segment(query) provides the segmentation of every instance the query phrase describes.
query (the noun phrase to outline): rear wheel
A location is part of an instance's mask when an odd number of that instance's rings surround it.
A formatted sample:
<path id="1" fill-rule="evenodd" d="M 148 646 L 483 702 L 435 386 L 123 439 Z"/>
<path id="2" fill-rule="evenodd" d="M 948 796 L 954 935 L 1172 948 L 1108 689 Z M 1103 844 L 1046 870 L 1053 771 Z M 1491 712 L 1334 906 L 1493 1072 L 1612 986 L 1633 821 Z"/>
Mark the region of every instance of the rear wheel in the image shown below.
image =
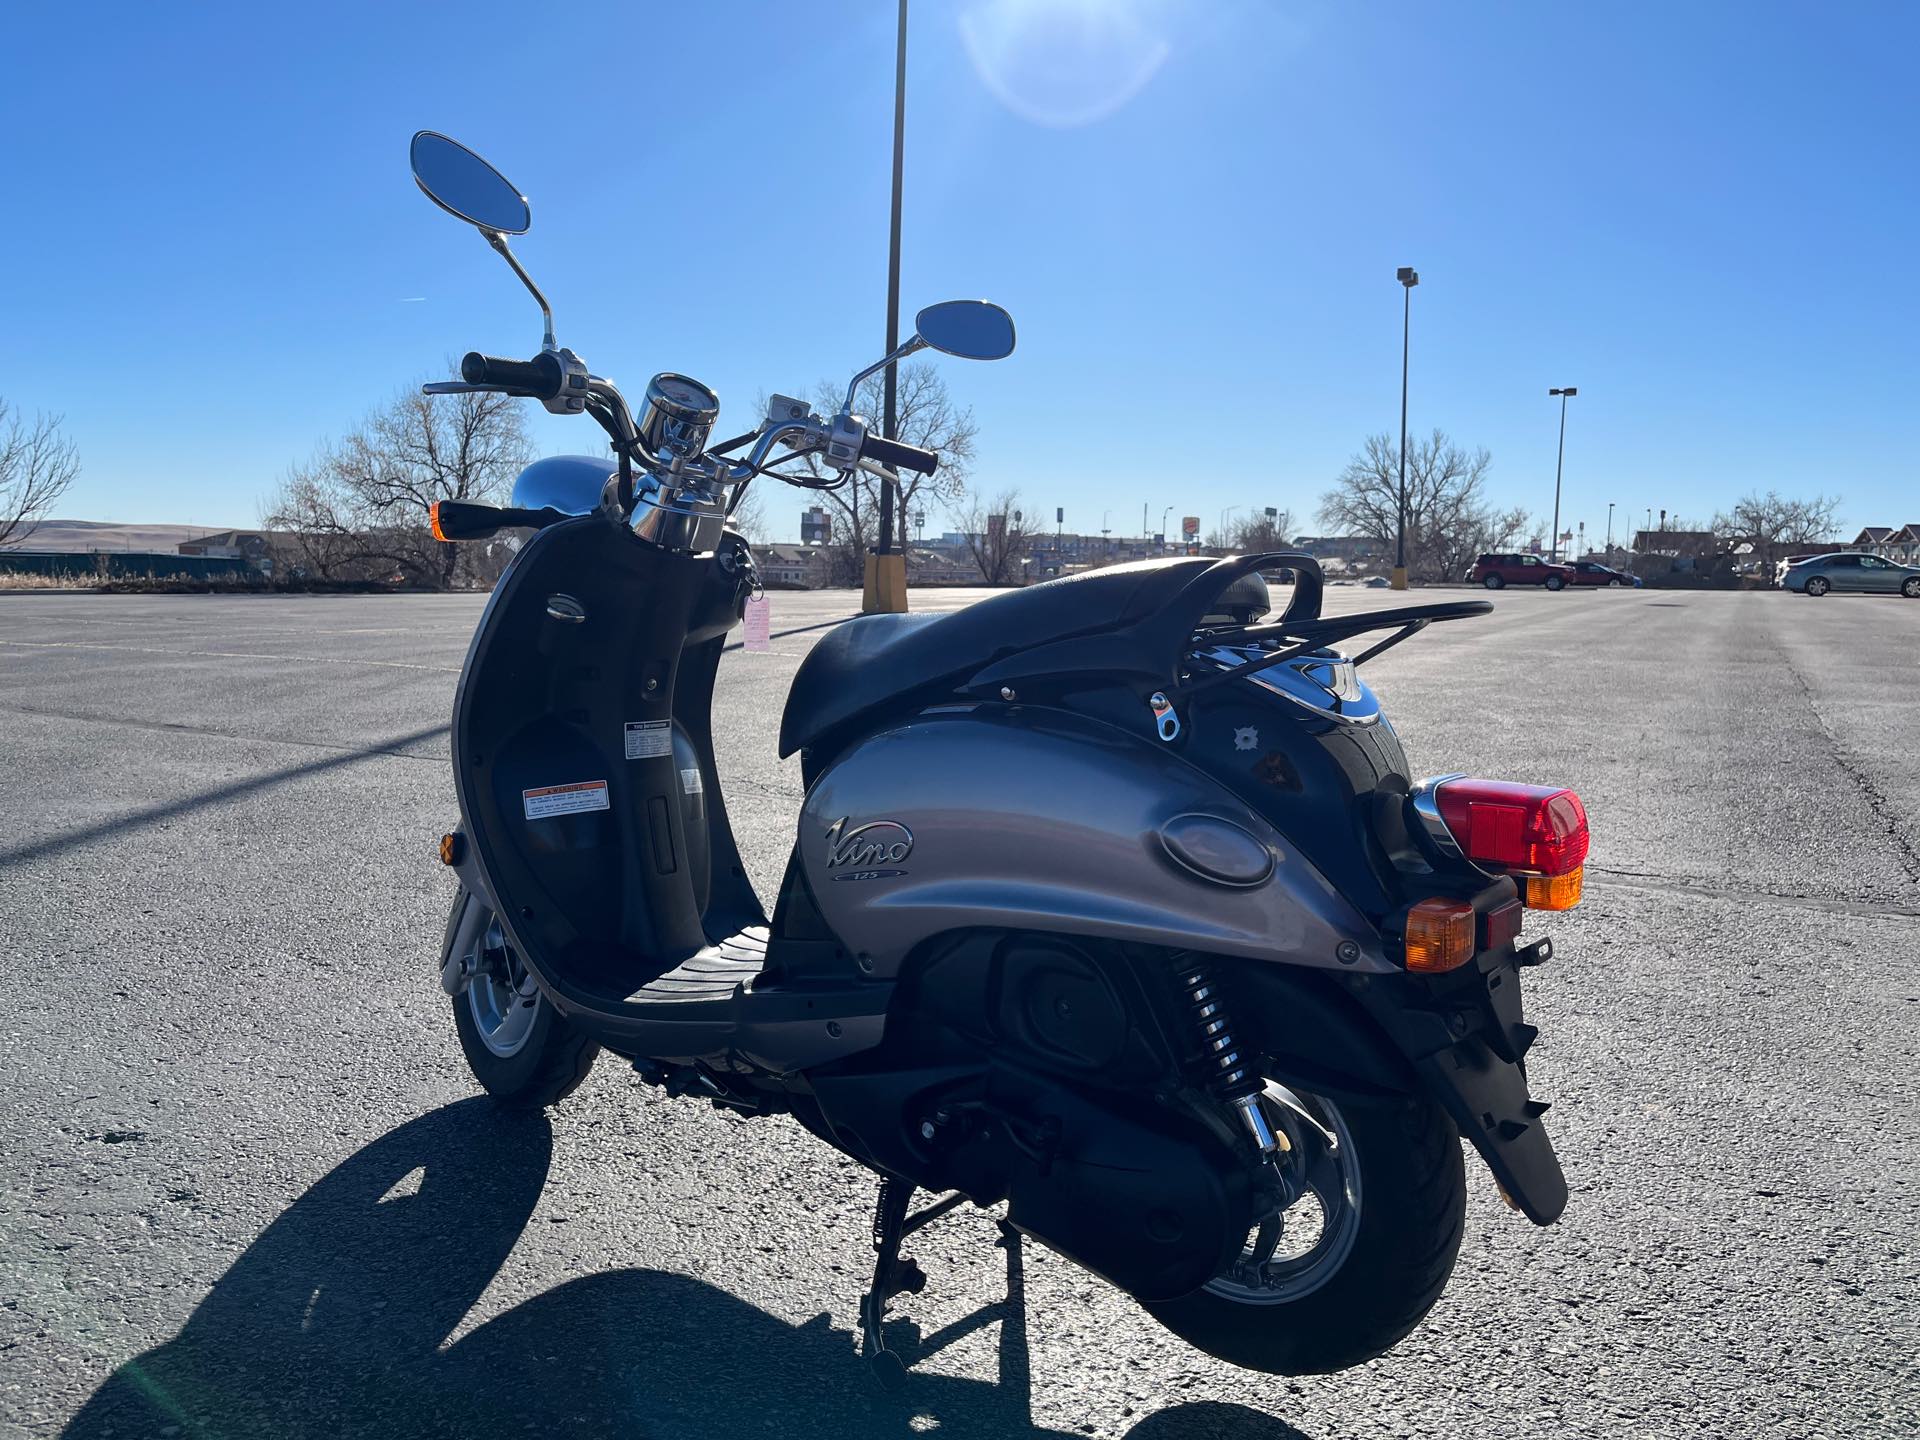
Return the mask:
<path id="1" fill-rule="evenodd" d="M 1504 578 L 1497 574 L 1489 574 L 1483 578 L 1483 586 L 1490 590 L 1497 590 L 1504 587 Z"/>
<path id="2" fill-rule="evenodd" d="M 1412 1330 L 1442 1294 L 1461 1243 L 1465 1212 L 1464 1168 L 1457 1131 L 1443 1111 L 1421 1096 L 1342 1104 L 1269 1081 L 1263 1103 L 1273 1130 L 1286 1140 L 1279 1161 L 1295 1203 L 1248 1234 L 1238 1260 L 1201 1290 L 1180 1299 L 1145 1306 L 1156 1319 L 1199 1349 L 1241 1367 L 1288 1375 L 1349 1369 L 1386 1351 Z"/>
<path id="3" fill-rule="evenodd" d="M 1823 596 L 1828 593 L 1831 587 L 1830 583 L 1825 577 L 1815 576 L 1808 579 L 1805 586 L 1805 594 L 1816 597 Z"/>
<path id="4" fill-rule="evenodd" d="M 472 1074 L 495 1101 L 514 1109 L 538 1109 L 566 1097 L 585 1080 L 600 1047 L 561 1018 L 533 981 L 490 908 L 464 891 L 456 902 L 455 944 L 469 959 L 467 988 L 452 1000 L 455 1029 Z"/>

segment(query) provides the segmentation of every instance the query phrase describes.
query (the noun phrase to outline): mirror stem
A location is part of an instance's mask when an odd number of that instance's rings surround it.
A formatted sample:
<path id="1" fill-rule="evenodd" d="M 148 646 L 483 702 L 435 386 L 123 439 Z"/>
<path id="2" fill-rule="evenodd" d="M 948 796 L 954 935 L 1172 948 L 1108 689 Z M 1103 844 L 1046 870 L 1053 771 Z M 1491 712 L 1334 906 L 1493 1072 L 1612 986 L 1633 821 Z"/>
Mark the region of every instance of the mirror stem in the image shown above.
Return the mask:
<path id="1" fill-rule="evenodd" d="M 510 250 L 505 233 L 483 229 L 483 233 L 490 244 L 506 261 L 535 299 L 542 311 L 544 326 L 543 350 L 550 352 L 558 350 L 550 306 L 541 291 Z"/>
<path id="2" fill-rule="evenodd" d="M 866 379 L 890 365 L 927 347 L 927 342 L 916 334 L 884 358 L 860 372 L 850 382 L 842 408 L 841 414 L 850 414 L 858 387 Z"/>

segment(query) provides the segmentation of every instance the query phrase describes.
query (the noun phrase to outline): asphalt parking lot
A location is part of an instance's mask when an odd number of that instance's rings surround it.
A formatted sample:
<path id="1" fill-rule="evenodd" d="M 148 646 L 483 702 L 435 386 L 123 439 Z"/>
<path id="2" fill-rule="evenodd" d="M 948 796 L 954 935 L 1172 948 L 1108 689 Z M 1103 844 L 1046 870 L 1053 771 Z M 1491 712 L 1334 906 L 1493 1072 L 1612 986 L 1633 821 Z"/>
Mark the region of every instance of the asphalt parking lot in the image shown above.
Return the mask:
<path id="1" fill-rule="evenodd" d="M 986 1219 L 955 1216 L 913 1245 L 933 1283 L 899 1308 L 902 1348 L 923 1355 L 904 1399 L 874 1390 L 852 1347 L 872 1197 L 859 1172 L 786 1121 L 750 1122 L 658 1096 L 610 1060 L 547 1119 L 504 1121 L 474 1098 L 434 969 L 451 883 L 432 851 L 452 809 L 445 757 L 451 692 L 480 599 L 0 596 L 0 935 L 12 980 L 0 1021 L 9 1096 L 0 1111 L 0 1432 L 9 1435 L 1074 1435 L 1302 1440 L 1405 1436 L 1910 1436 L 1920 1429 L 1920 1143 L 1920 602 L 1647 591 L 1551 594 L 1507 590 L 1489 619 L 1434 629 L 1368 667 L 1416 767 L 1574 785 L 1595 828 L 1586 904 L 1554 924 L 1557 960 L 1529 976 L 1535 1074 L 1574 1192 L 1565 1220 L 1543 1231 L 1508 1213 L 1475 1163 L 1466 1242 L 1447 1297 L 1395 1353 L 1349 1374 L 1294 1381 L 1233 1370 L 1177 1343 L 1101 1282 L 1028 1245 L 1016 1306 Z M 800 794 L 796 764 L 773 759 L 781 694 L 812 633 L 728 659 L 720 695 L 721 764 L 744 853 L 764 891 L 778 878 Z M 847 596 L 776 594 L 776 632 L 845 613 Z M 1330 610 L 1387 605 L 1385 593 L 1333 589 Z"/>

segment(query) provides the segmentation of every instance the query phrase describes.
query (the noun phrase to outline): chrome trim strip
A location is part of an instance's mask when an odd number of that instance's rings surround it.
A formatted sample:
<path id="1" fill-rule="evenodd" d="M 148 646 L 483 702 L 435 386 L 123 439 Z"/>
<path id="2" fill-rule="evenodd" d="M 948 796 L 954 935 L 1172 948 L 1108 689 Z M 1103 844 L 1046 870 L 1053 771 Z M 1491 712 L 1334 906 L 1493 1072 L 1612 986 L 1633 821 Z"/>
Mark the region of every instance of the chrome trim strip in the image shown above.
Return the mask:
<path id="1" fill-rule="evenodd" d="M 1438 809 L 1437 790 L 1450 781 L 1466 778 L 1465 772 L 1453 772 L 1419 780 L 1410 790 L 1409 799 L 1425 833 L 1436 849 L 1447 858 L 1469 863 Z"/>

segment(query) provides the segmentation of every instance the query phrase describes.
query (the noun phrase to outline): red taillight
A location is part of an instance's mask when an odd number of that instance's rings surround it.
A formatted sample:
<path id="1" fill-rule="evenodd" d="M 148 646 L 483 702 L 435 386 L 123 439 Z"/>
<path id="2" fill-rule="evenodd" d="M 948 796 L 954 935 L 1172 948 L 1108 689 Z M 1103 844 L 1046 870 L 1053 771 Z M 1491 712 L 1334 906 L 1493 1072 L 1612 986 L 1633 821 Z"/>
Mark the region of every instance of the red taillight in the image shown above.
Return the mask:
<path id="1" fill-rule="evenodd" d="M 1433 794 L 1440 816 L 1464 855 L 1477 864 L 1522 875 L 1557 877 L 1579 870 L 1587 856 L 1590 842 L 1586 813 L 1578 796 L 1570 789 L 1463 778 L 1443 781 Z"/>

